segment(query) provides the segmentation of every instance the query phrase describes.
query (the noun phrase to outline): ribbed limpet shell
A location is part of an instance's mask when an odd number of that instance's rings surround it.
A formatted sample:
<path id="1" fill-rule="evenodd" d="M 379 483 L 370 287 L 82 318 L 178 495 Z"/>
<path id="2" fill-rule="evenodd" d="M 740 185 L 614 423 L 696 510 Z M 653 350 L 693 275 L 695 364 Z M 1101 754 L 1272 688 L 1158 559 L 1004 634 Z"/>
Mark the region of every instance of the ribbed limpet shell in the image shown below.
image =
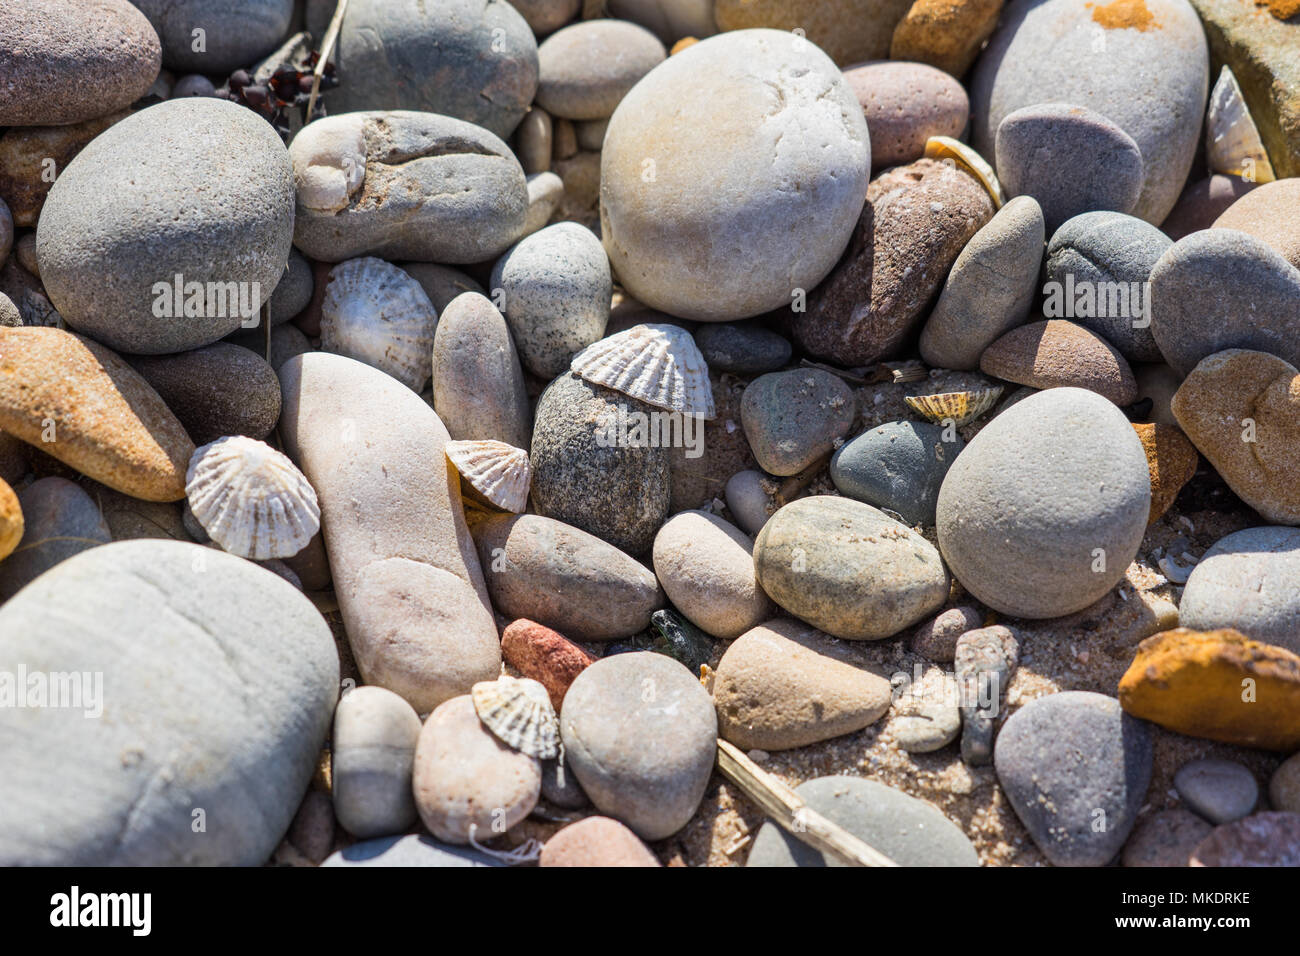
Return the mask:
<path id="1" fill-rule="evenodd" d="M 521 513 L 526 509 L 531 482 L 531 466 L 528 453 L 506 443 L 494 440 L 460 440 L 448 442 L 445 449 L 448 458 L 456 468 L 462 481 L 462 494 L 478 503 L 504 512 Z"/>
<path id="2" fill-rule="evenodd" d="M 1251 182 L 1264 183 L 1275 181 L 1275 174 L 1256 125 L 1250 114 L 1239 85 L 1231 69 L 1224 65 L 1209 98 L 1206 120 L 1206 162 L 1211 172 L 1233 175 Z"/>
<path id="3" fill-rule="evenodd" d="M 198 448 L 190 459 L 186 480 L 186 495 L 193 515 L 214 542 L 226 552 L 254 560 L 291 557 L 304 549 L 320 526 L 320 512 L 315 491 L 306 478 L 286 456 L 263 442 L 243 436 L 228 436 Z"/>
<path id="4" fill-rule="evenodd" d="M 712 419 L 716 414 L 707 364 L 689 332 L 672 324 L 641 324 L 593 343 L 573 357 L 570 368 L 584 380 L 610 388 L 657 408 Z"/>
<path id="5" fill-rule="evenodd" d="M 907 396 L 903 399 L 907 405 L 927 420 L 938 423 L 951 419 L 958 427 L 976 419 L 993 407 L 1003 392 L 1003 386 L 995 386 L 987 389 L 970 390 L 919 396 Z"/>
<path id="6" fill-rule="evenodd" d="M 981 182 L 992 199 L 996 210 L 1000 209 L 1007 200 L 994 171 L 990 164 L 971 147 L 953 138 L 944 136 L 934 136 L 927 140 L 924 154 L 926 158 L 942 160 L 951 159 Z"/>
<path id="7" fill-rule="evenodd" d="M 482 723 L 505 744 L 521 752 L 540 759 L 555 758 L 559 753 L 559 724 L 547 690 L 540 682 L 531 679 L 502 676 L 496 680 L 476 683 L 471 687 L 471 695 L 475 709 Z"/>

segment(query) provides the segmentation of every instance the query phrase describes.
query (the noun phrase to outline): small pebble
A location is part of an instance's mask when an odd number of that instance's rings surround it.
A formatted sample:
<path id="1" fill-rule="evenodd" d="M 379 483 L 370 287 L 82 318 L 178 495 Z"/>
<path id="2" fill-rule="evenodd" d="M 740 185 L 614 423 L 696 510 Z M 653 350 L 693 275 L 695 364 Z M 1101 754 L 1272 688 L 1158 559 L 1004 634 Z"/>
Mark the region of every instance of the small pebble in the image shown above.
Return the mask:
<path id="1" fill-rule="evenodd" d="M 1201 759 L 1184 764 L 1174 776 L 1174 787 L 1187 806 L 1213 824 L 1229 823 L 1247 816 L 1255 807 L 1259 795 L 1258 786 L 1252 773 L 1244 766 L 1236 762 L 1214 759 Z"/>

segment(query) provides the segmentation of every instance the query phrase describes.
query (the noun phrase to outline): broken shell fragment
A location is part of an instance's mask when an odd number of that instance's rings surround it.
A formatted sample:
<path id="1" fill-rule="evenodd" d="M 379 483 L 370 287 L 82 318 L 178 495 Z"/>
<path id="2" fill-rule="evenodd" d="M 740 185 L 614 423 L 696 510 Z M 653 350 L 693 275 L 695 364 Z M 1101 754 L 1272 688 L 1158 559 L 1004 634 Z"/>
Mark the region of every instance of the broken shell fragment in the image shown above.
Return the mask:
<path id="1" fill-rule="evenodd" d="M 1003 392 L 1001 385 L 990 388 L 919 396 L 907 396 L 903 399 L 909 407 L 931 422 L 940 423 L 950 419 L 959 427 L 976 419 L 993 407 Z"/>
<path id="2" fill-rule="evenodd" d="M 476 713 L 483 724 L 505 744 L 525 754 L 542 759 L 555 758 L 559 753 L 559 724 L 547 691 L 541 683 L 532 679 L 503 676 L 494 681 L 477 682 L 470 690 Z"/>
<path id="3" fill-rule="evenodd" d="M 1275 174 L 1263 144 L 1257 127 L 1249 112 L 1240 87 L 1231 69 L 1225 64 L 1210 96 L 1206 119 L 1206 162 L 1211 172 L 1231 175 L 1260 184 L 1274 181 Z"/>
<path id="4" fill-rule="evenodd" d="M 677 326 L 668 324 L 641 324 L 593 343 L 572 358 L 570 369 L 587 381 L 613 389 L 652 406 L 675 412 L 712 419 L 716 414 L 707 364 L 689 332 Z"/>
<path id="5" fill-rule="evenodd" d="M 531 482 L 531 464 L 527 452 L 503 442 L 492 440 L 458 440 L 448 442 L 445 449 L 448 458 L 455 467 L 462 481 L 462 495 L 475 502 L 499 511 L 521 513 L 526 509 Z"/>
<path id="6" fill-rule="evenodd" d="M 953 138 L 942 136 L 928 138 L 925 148 L 925 157 L 942 161 L 949 160 L 955 163 L 979 181 L 992 199 L 996 210 L 1000 209 L 1007 201 L 999 181 L 992 167 L 979 153 L 969 146 Z"/>

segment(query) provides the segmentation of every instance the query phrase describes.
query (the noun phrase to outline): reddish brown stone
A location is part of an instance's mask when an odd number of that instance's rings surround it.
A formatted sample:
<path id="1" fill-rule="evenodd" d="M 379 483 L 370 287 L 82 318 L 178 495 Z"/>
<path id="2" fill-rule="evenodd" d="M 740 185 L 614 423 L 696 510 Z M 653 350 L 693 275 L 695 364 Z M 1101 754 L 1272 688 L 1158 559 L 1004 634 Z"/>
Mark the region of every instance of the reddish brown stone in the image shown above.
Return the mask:
<path id="1" fill-rule="evenodd" d="M 1181 489 L 1195 474 L 1199 459 L 1197 450 L 1178 427 L 1158 423 L 1154 424 L 1138 423 L 1133 426 L 1141 442 L 1148 461 L 1152 492 L 1148 524 L 1156 522 L 1173 503 Z"/>
<path id="2" fill-rule="evenodd" d="M 1118 405 L 1125 405 L 1137 400 L 1137 385 L 1129 364 L 1117 350 L 1102 338 L 1080 325 L 1064 320 L 1048 320 L 1028 324 L 1007 332 L 988 347 L 980 357 L 980 369 L 986 374 L 1019 384 L 1041 389 L 1066 386 L 1080 387 L 1096 392 Z"/>
<path id="3" fill-rule="evenodd" d="M 615 820 L 606 817 L 592 816 L 569 825 L 558 832 L 543 846 L 539 861 L 540 867 L 659 867 L 659 862 L 644 843 L 627 827 Z"/>
<path id="4" fill-rule="evenodd" d="M 538 681 L 547 689 L 554 707 L 558 714 L 568 688 L 579 673 L 595 661 L 576 645 L 557 632 L 533 621 L 521 618 L 510 624 L 503 633 L 502 652 L 504 660 L 524 676 Z"/>
<path id="5" fill-rule="evenodd" d="M 1193 854 L 1190 865 L 1196 867 L 1232 867 L 1261 866 L 1294 867 L 1300 866 L 1300 814 L 1270 811 L 1258 813 L 1234 822 L 1216 827 L 1213 832 L 1200 843 Z"/>

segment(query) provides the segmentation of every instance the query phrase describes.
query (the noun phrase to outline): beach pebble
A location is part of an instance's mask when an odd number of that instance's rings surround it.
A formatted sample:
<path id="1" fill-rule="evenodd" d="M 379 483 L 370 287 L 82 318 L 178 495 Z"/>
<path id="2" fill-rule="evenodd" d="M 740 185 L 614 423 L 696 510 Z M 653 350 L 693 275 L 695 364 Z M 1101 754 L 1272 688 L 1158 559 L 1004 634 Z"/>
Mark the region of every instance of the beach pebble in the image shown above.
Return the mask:
<path id="1" fill-rule="evenodd" d="M 945 610 L 933 618 L 918 625 L 912 633 L 911 644 L 913 651 L 930 661 L 938 663 L 949 663 L 953 661 L 958 640 L 964 633 L 982 626 L 984 617 L 974 608 L 967 605 Z"/>
<path id="2" fill-rule="evenodd" d="M 576 16 L 583 6 L 582 0 L 512 0 L 512 4 L 538 37 L 562 27 Z"/>
<path id="3" fill-rule="evenodd" d="M 721 321 L 750 317 L 790 303 L 799 290 L 811 290 L 830 271 L 845 248 L 861 210 L 871 162 L 867 128 L 857 101 L 839 69 L 816 47 L 799 36 L 770 30 L 739 30 L 704 40 L 662 62 L 628 93 L 610 121 L 600 158 L 601 235 L 614 270 L 629 293 L 644 304 L 684 318 Z"/>
<path id="4" fill-rule="evenodd" d="M 163 102 L 126 118 L 92 140 L 59 175 L 46 200 L 37 234 L 41 277 L 51 301 L 70 327 L 121 351 L 148 354 L 177 352 L 209 344 L 239 328 L 245 317 L 240 304 L 269 296 L 282 276 L 292 240 L 294 184 L 288 153 L 272 127 L 248 109 L 210 97 Z M 205 292 L 199 316 L 192 312 L 197 282 Z M 224 293 L 218 299 L 209 283 Z"/>
<path id="5" fill-rule="evenodd" d="M 856 403 L 852 390 L 837 376 L 819 369 L 795 369 L 767 374 L 752 381 L 744 391 L 741 410 L 743 428 L 757 462 L 766 471 L 779 477 L 797 474 L 831 451 L 836 440 L 847 434 L 856 416 Z"/>
<path id="6" fill-rule="evenodd" d="M 733 525 L 705 511 L 684 511 L 670 518 L 655 535 L 652 554 L 654 570 L 670 602 L 693 623 L 712 636 L 726 640 L 737 638 L 770 616 L 774 608 L 756 580 L 753 556 L 753 541 Z"/>
<path id="7" fill-rule="evenodd" d="M 77 0 L 45 0 L 38 4 L 10 3 L 0 13 L 0 74 L 6 79 L 0 93 L 0 126 L 50 126 L 76 123 L 121 110 L 146 93 L 160 70 L 161 50 L 158 36 L 137 7 L 125 0 L 102 0 L 91 5 Z"/>
<path id="8" fill-rule="evenodd" d="M 472 867 L 498 867 L 506 865 L 486 854 L 471 848 L 441 844 L 428 835 L 409 834 L 402 836 L 390 836 L 355 843 L 334 853 L 320 865 L 327 867 L 349 867 L 353 866 L 413 868 L 418 867 L 457 868 Z"/>
<path id="9" fill-rule="evenodd" d="M 1213 824 L 1223 824 L 1246 817 L 1254 809 L 1259 797 L 1259 789 L 1253 774 L 1239 762 L 1215 759 L 1201 759 L 1189 762 L 1180 767 L 1174 777 L 1175 790 L 1189 809 L 1199 814 Z"/>
<path id="10" fill-rule="evenodd" d="M 1257 184 L 1229 174 L 1213 174 L 1186 187 L 1175 206 L 1161 225 L 1161 229 L 1171 240 L 1176 241 L 1195 231 L 1211 228 L 1222 214 L 1241 197 L 1255 188 Z"/>
<path id="11" fill-rule="evenodd" d="M 1150 274 L 1151 330 L 1167 363 L 1182 375 L 1188 375 L 1205 357 L 1227 349 L 1255 349 L 1275 355 L 1294 366 L 1300 363 L 1300 313 L 1295 306 L 1300 299 L 1300 271 L 1262 240 L 1236 230 L 1215 228 L 1193 233 L 1172 245 L 1157 262 Z"/>
<path id="12" fill-rule="evenodd" d="M 980 357 L 980 369 L 987 375 L 1039 389 L 1071 386 L 1090 390 L 1121 406 L 1132 403 L 1137 397 L 1137 386 L 1129 363 L 1108 341 L 1081 325 L 1060 318 L 1026 324 L 1006 333 L 990 345 Z"/>
<path id="13" fill-rule="evenodd" d="M 204 445 L 226 435 L 244 435 L 261 440 L 268 436 L 279 420 L 281 401 L 279 381 L 272 367 L 260 357 L 247 349 L 226 342 L 219 342 L 193 351 L 163 356 L 135 356 L 129 363 L 155 390 L 180 421 L 196 445 Z"/>
<path id="14" fill-rule="evenodd" d="M 536 101 L 551 114 L 575 120 L 597 120 L 609 117 L 629 90 L 642 78 L 666 58 L 666 50 L 658 38 L 647 29 L 625 20 L 597 19 L 575 23 L 551 35 L 538 48 L 539 74 Z"/>
<path id="15" fill-rule="evenodd" d="M 185 496 L 185 473 L 195 448 L 184 428 L 149 384 L 115 353 L 100 345 L 57 328 L 0 328 L 0 429 L 37 447 L 85 475 L 127 494 L 153 501 L 176 501 Z"/>
<path id="16" fill-rule="evenodd" d="M 996 738 L 995 767 L 999 784 L 1036 844 L 1055 866 L 1105 866 L 1118 854 L 1133 827 L 1145 799 L 1153 768 L 1152 734 L 1149 725 L 1124 713 L 1114 698 L 1092 692 L 1067 691 L 1036 698 L 1011 715 Z"/>
<path id="17" fill-rule="evenodd" d="M 551 115 L 539 106 L 533 105 L 525 114 L 514 134 L 512 142 L 515 154 L 526 175 L 531 176 L 551 169 L 553 155 L 553 123 Z"/>
<path id="18" fill-rule="evenodd" d="M 162 62 L 170 70 L 224 76 L 237 69 L 248 66 L 272 52 L 287 35 L 294 10 L 293 0 L 246 0 L 235 6 L 221 0 L 139 0 L 136 5 L 152 24 L 162 44 Z M 178 88 L 188 76 L 177 82 Z"/>
<path id="19" fill-rule="evenodd" d="M 958 682 L 940 668 L 931 666 L 925 670 L 918 680 L 909 682 L 900 692 L 896 693 L 885 734 L 893 738 L 899 749 L 911 753 L 928 753 L 942 748 L 957 738 L 962 729 L 962 717 L 958 705 Z"/>
<path id="20" fill-rule="evenodd" d="M 65 126 L 25 126 L 9 128 L 0 138 L 0 201 L 7 203 L 14 224 L 23 227 L 35 227 L 54 178 L 48 174 L 51 168 L 56 175 L 62 172 L 72 160 L 91 140 L 130 113 L 121 111 Z M 0 262 L 4 261 L 7 246 L 0 234 Z"/>
<path id="21" fill-rule="evenodd" d="M 1300 655 L 1300 529 L 1291 527 L 1254 527 L 1235 532 L 1220 539 L 1200 558 L 1187 581 L 1180 604 L 1180 624 L 1204 632 L 1229 627 L 1254 640 L 1281 646 Z"/>
<path id="22" fill-rule="evenodd" d="M 960 436 L 936 424 L 902 421 L 889 422 L 861 434 L 841 446 L 831 459 L 830 476 L 840 494 L 897 514 L 909 525 L 933 525 L 938 494 L 947 470 L 966 445 Z"/>
<path id="23" fill-rule="evenodd" d="M 556 758 L 541 761 L 542 773 L 541 795 L 542 799 L 562 809 L 582 809 L 588 806 L 590 802 L 566 759 L 562 762 Z"/>
<path id="24" fill-rule="evenodd" d="M 1081 4 L 1073 0 L 1010 0 L 968 83 L 974 122 L 971 145 L 985 157 L 994 158 L 996 133 L 1007 116 L 1025 107 L 1054 103 L 1086 108 L 1104 117 L 1132 138 L 1142 154 L 1143 176 L 1141 193 L 1132 214 L 1156 224 L 1171 210 L 1185 181 L 1197 148 L 1209 84 L 1209 59 L 1204 31 L 1193 7 L 1187 0 L 1144 0 L 1138 3 Z M 1093 161 L 1093 157 L 1074 153 L 1060 170 L 1066 182 Z"/>
<path id="25" fill-rule="evenodd" d="M 888 0 L 866 3 L 837 0 L 717 0 L 714 7 L 718 30 L 735 31 L 762 27 L 793 31 L 840 64 L 886 58 L 893 29 L 908 9 L 910 0 Z"/>
<path id="26" fill-rule="evenodd" d="M 339 85 L 324 98 L 332 115 L 365 110 L 416 110 L 457 118 L 483 127 L 500 137 L 509 136 L 523 116 L 537 91 L 538 61 L 536 41 L 524 18 L 508 3 L 486 3 L 481 0 L 440 0 L 435 4 L 373 0 L 352 0 L 345 14 L 334 54 Z M 323 37 L 331 7 L 317 24 L 307 23 L 313 37 Z"/>
<path id="27" fill-rule="evenodd" d="M 129 540 L 140 538 L 169 538 L 175 540 L 205 542 L 209 540 L 206 532 L 195 522 L 195 526 L 202 535 L 202 541 L 190 534 L 184 519 L 187 502 L 150 502 L 123 494 L 97 482 L 84 478 L 80 484 L 99 509 L 114 541 Z"/>
<path id="28" fill-rule="evenodd" d="M 527 175 L 528 207 L 522 237 L 529 236 L 545 227 L 564 200 L 564 181 L 555 173 L 548 171 Z"/>
<path id="29" fill-rule="evenodd" d="M 312 863 L 319 864 L 329 855 L 334 843 L 336 821 L 330 795 L 316 790 L 308 790 L 290 826 L 287 836 L 288 842 Z"/>
<path id="30" fill-rule="evenodd" d="M 578 674 L 594 663 L 594 659 L 555 630 L 525 618 L 519 618 L 507 626 L 502 635 L 502 652 L 505 662 L 519 671 L 522 676 L 538 681 L 547 689 L 552 705 L 558 714 L 569 687 Z"/>
<path id="31" fill-rule="evenodd" d="M 16 522 L 21 541 L 13 541 L 19 550 L 9 554 L 0 564 L 0 600 L 7 600 L 29 583 L 54 566 L 82 552 L 113 540 L 109 527 L 93 499 L 77 484 L 59 477 L 45 477 L 25 487 L 10 504 L 20 507 Z M 15 522 L 10 518 L 7 524 L 11 529 Z"/>
<path id="32" fill-rule="evenodd" d="M 954 669 L 959 690 L 962 721 L 961 753 L 963 762 L 970 766 L 984 766 L 991 762 L 993 754 L 994 723 L 1001 712 L 1001 702 L 1019 659 L 1019 644 L 1011 631 L 1001 624 L 968 631 L 959 638 L 954 649 Z"/>
<path id="33" fill-rule="evenodd" d="M 178 98 L 198 96 L 214 96 L 216 89 L 212 81 L 201 75 L 191 74 L 177 80 L 171 92 L 170 98 Z"/>
<path id="34" fill-rule="evenodd" d="M 1187 810 L 1176 808 L 1158 812 L 1140 821 L 1123 848 L 1121 864 L 1126 867 L 1186 867 L 1195 848 L 1213 829 L 1209 823 Z"/>
<path id="35" fill-rule="evenodd" d="M 1159 362 L 1163 357 L 1151 331 L 1150 305 L 1147 282 L 1157 261 L 1171 247 L 1171 240 L 1154 226 L 1136 217 L 1110 212 L 1088 212 L 1067 220 L 1051 237 L 1047 251 L 1046 272 L 1048 301 L 1044 308 L 1049 318 L 1068 317 L 1105 339 L 1130 361 Z"/>
<path id="36" fill-rule="evenodd" d="M 733 475 L 727 482 L 724 493 L 727 506 L 742 529 L 752 536 L 756 536 L 765 524 L 769 516 L 768 510 L 769 498 L 762 485 L 765 480 L 761 472 L 750 470 L 744 470 Z"/>
<path id="37" fill-rule="evenodd" d="M 432 366 L 433 406 L 454 440 L 495 440 L 527 450 L 531 437 L 531 412 L 519 357 L 504 318 L 488 298 L 472 291 L 456 297 L 440 314 L 433 341 Z"/>
<path id="38" fill-rule="evenodd" d="M 936 305 L 922 328 L 919 346 L 922 358 L 930 365 L 943 368 L 970 370 L 978 368 L 980 355 L 999 336 L 1024 322 L 1037 289 L 1045 231 L 1042 211 L 1034 197 L 1020 196 L 1007 203 L 967 242 L 951 267 Z"/>
<path id="39" fill-rule="evenodd" d="M 950 570 L 976 599 L 1003 613 L 1026 618 L 1055 618 L 1087 607 L 1108 593 L 1121 579 L 1140 546 L 1149 516 L 1151 495 L 1147 460 L 1136 434 L 1120 410 L 1096 393 L 1076 388 L 1054 388 L 1031 395 L 997 416 L 975 436 L 948 472 L 939 495 L 936 523 L 939 546 Z"/>
<path id="40" fill-rule="evenodd" d="M 271 325 L 276 326 L 285 324 L 307 308 L 314 296 L 314 280 L 311 265 L 304 256 L 295 249 L 291 249 L 285 271 L 270 297 L 268 305 Z"/>
<path id="41" fill-rule="evenodd" d="M 739 375 L 754 375 L 778 370 L 789 362 L 793 348 L 787 339 L 752 322 L 702 325 L 694 334 L 695 341 L 710 369 L 716 372 L 729 372 Z"/>
<path id="42" fill-rule="evenodd" d="M 965 90 L 952 75 L 923 63 L 901 61 L 897 58 L 866 63 L 844 69 L 844 76 L 862 107 L 871 137 L 873 169 L 878 169 L 919 160 L 924 154 L 926 141 L 933 136 L 959 137 L 965 128 L 969 115 L 969 105 Z"/>
<path id="43" fill-rule="evenodd" d="M 522 234 L 527 210 L 527 188 L 523 170 L 505 143 L 491 131 L 454 117 L 413 111 L 372 111 L 333 115 L 313 123 L 295 138 L 289 150 L 297 192 L 293 239 L 296 247 L 313 259 L 334 262 L 369 255 L 387 259 L 411 259 L 453 264 L 478 262 L 498 255 Z"/>
<path id="44" fill-rule="evenodd" d="M 670 496 L 669 449 L 659 442 L 635 444 L 619 428 L 630 423 L 664 421 L 670 415 L 613 390 L 586 382 L 574 374 L 564 374 L 550 384 L 537 403 L 532 444 L 532 505 L 537 514 L 569 523 L 637 557 L 650 551 L 656 533 L 668 515 Z"/>
<path id="45" fill-rule="evenodd" d="M 481 842 L 506 832 L 530 814 L 540 794 L 541 774 L 539 760 L 503 744 L 480 720 L 469 694 L 443 701 L 429 716 L 420 732 L 414 755 L 413 786 L 415 804 L 422 822 L 437 840 L 464 846 L 474 840 Z"/>
<path id="46" fill-rule="evenodd" d="M 592 816 L 571 824 L 560 830 L 544 844 L 538 865 L 542 867 L 659 867 L 659 861 L 649 849 L 628 827 L 608 817 Z"/>
<path id="47" fill-rule="evenodd" d="M 1197 867 L 1300 867 L 1300 813 L 1274 812 L 1262 812 L 1215 828 L 1194 851 L 1190 865 Z"/>
<path id="48" fill-rule="evenodd" d="M 1199 463 L 1199 456 L 1194 446 L 1176 426 L 1157 424 L 1133 424 L 1147 458 L 1152 495 L 1148 524 L 1152 524 L 1165 514 L 1173 504 L 1182 488 L 1194 475 Z"/>
<path id="49" fill-rule="evenodd" d="M 603 337 L 609 316 L 612 287 L 610 265 L 598 238 L 587 228 L 576 223 L 562 222 L 539 230 L 511 247 L 494 265 L 491 280 L 492 295 L 505 316 L 525 366 L 537 376 L 550 379 L 567 371 L 572 355 Z"/>
<path id="50" fill-rule="evenodd" d="M 608 127 L 608 118 L 574 122 L 575 133 L 579 147 L 584 150 L 599 152 L 603 147 L 603 140 Z"/>
<path id="51" fill-rule="evenodd" d="M 428 712 L 445 700 L 467 692 L 475 682 L 494 679 L 500 670 L 500 648 L 487 591 L 455 486 L 450 482 L 444 449 L 449 437 L 437 415 L 416 393 L 381 371 L 342 356 L 315 351 L 289 360 L 281 370 L 284 404 L 280 425 L 285 451 L 316 489 L 334 586 L 352 654 L 366 683 L 379 685 L 402 695 L 418 712 Z"/>
<path id="52" fill-rule="evenodd" d="M 0 708 L 0 734 L 7 740 L 5 773 L 0 776 L 0 861 L 3 865 L 124 866 L 260 866 L 267 861 L 289 827 L 318 761 L 338 693 L 339 663 L 329 628 L 313 604 L 285 581 L 245 560 L 186 542 L 143 540 L 104 545 L 73 557 L 40 577 L 0 609 L 0 670 L 102 675 L 92 708 Z"/>
<path id="53" fill-rule="evenodd" d="M 795 792 L 812 809 L 853 834 L 900 865 L 917 867 L 944 866 L 976 867 L 980 864 L 976 850 L 961 829 L 931 804 L 876 781 L 839 775 L 814 778 L 796 787 Z M 779 828 L 776 824 L 768 820 L 761 825 L 747 860 L 747 867 L 836 867 L 845 865 L 836 858 L 826 855 Z"/>
<path id="54" fill-rule="evenodd" d="M 345 693 L 335 711 L 331 744 L 333 805 L 339 824 L 352 835 L 362 839 L 399 833 L 407 829 L 417 818 L 412 791 L 413 760 L 421 727 L 419 718 L 409 703 L 397 694 L 377 686 L 362 686 Z"/>
<path id="55" fill-rule="evenodd" d="M 841 647 L 827 636 L 797 621 L 776 618 L 745 632 L 726 649 L 714 674 L 713 699 L 717 710 L 720 735 L 744 750 L 758 749 L 774 751 L 796 748 L 855 732 L 875 722 L 890 709 L 891 691 L 889 681 L 850 662 Z"/>
<path id="56" fill-rule="evenodd" d="M 756 540 L 754 555 L 759 582 L 768 595 L 783 609 L 834 636 L 850 640 L 876 640 L 892 636 L 938 610 L 948 598 L 950 581 L 938 551 L 924 537 L 868 505 L 838 496 L 812 496 L 788 504 L 771 517 Z"/>
<path id="57" fill-rule="evenodd" d="M 1107 210 L 1127 214 L 1136 208 L 1144 180 L 1143 156 L 1135 140 L 1107 117 L 1091 109 L 1066 103 L 1041 103 L 1020 108 L 1006 115 L 996 130 L 995 165 L 1000 182 L 1008 196 L 1032 195 L 1042 207 L 1047 232 L 1052 235 L 1063 223 L 1080 214 L 1096 210 Z"/>
<path id="58" fill-rule="evenodd" d="M 900 350 L 939 290 L 959 254 L 994 214 L 994 203 L 979 181 L 949 161 L 922 159 L 887 171 L 871 182 L 860 218 L 842 260 L 809 298 L 805 312 L 794 315 L 793 328 L 796 343 L 811 354 L 845 366 L 869 365 Z"/>
<path id="59" fill-rule="evenodd" d="M 1284 648 L 1254 641 L 1232 629 L 1201 632 L 1182 627 L 1146 638 L 1139 646 L 1134 660 L 1119 682 L 1119 699 L 1127 712 L 1179 733 L 1254 748 L 1291 752 L 1300 747 L 1300 657 Z"/>
<path id="60" fill-rule="evenodd" d="M 956 77 L 961 77 L 972 64 L 997 24 L 1003 0 L 916 0 L 894 28 L 889 53 L 891 59 L 917 61 L 934 66 Z"/>
<path id="61" fill-rule="evenodd" d="M 450 267 L 431 263 L 411 262 L 399 263 L 401 269 L 417 281 L 428 297 L 438 315 L 442 316 L 449 304 L 457 297 L 466 292 L 473 292 L 486 296 L 485 290 L 472 278 L 460 270 Z"/>
<path id="62" fill-rule="evenodd" d="M 277 373 L 288 359 L 313 350 L 310 341 L 296 325 L 287 323 L 272 326 L 270 333 L 270 366 Z M 257 328 L 238 332 L 229 337 L 225 341 L 251 351 L 260 357 L 265 356 L 267 351 L 266 332 L 264 328 Z"/>
<path id="63" fill-rule="evenodd" d="M 696 812 L 711 774 L 716 752 L 717 722 L 712 701 L 696 677 L 674 660 L 656 653 L 634 652 L 604 658 L 582 672 L 569 689 L 560 718 L 562 740 L 572 768 L 597 810 L 626 824 L 643 840 L 660 840 L 680 830 Z"/>
<path id="64" fill-rule="evenodd" d="M 1184 381 L 1172 401 L 1172 411 L 1189 439 L 1213 466 L 1230 488 L 1268 522 L 1276 524 L 1300 524 L 1300 417 L 1296 416 L 1300 403 L 1300 372 L 1290 363 L 1266 352 L 1229 349 L 1204 358 Z"/>
<path id="65" fill-rule="evenodd" d="M 718 30 L 714 14 L 714 0 L 606 0 L 605 9 L 609 16 L 633 21 L 653 31 L 666 46 L 684 38 L 702 39 L 715 34 Z"/>
<path id="66" fill-rule="evenodd" d="M 0 327 L 17 327 L 23 324 L 21 312 L 8 296 L 0 291 Z"/>
<path id="67" fill-rule="evenodd" d="M 1274 772 L 1270 780 L 1268 795 L 1273 809 L 1281 811 L 1300 813 L 1300 754 L 1296 754 L 1284 761 Z"/>
<path id="68" fill-rule="evenodd" d="M 494 604 L 499 612 L 512 618 L 526 617 L 580 641 L 604 641 L 631 636 L 648 628 L 651 614 L 664 605 L 664 597 L 652 572 L 623 551 L 577 528 L 537 515 L 502 515 L 476 523 L 473 532 Z"/>
<path id="69" fill-rule="evenodd" d="M 1253 236 L 1265 242 L 1296 267 L 1300 269 L 1300 178 L 1286 178 L 1263 184 L 1244 195 L 1224 211 L 1213 224 L 1213 228 L 1233 229 Z"/>

